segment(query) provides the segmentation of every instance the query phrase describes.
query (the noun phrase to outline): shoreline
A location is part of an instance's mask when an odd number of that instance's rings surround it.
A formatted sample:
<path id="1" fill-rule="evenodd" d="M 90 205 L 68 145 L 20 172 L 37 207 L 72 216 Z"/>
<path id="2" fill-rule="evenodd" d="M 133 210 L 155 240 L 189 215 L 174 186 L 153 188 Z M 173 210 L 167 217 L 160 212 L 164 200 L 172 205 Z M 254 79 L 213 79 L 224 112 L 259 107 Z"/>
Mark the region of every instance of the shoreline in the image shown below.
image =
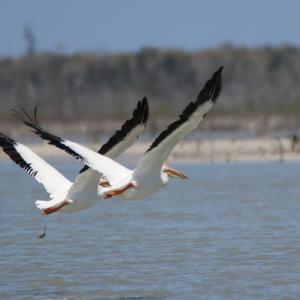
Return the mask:
<path id="1" fill-rule="evenodd" d="M 293 161 L 300 160 L 300 142 L 293 146 L 290 139 L 286 138 L 279 139 L 267 137 L 262 137 L 250 139 L 221 139 L 185 141 L 181 142 L 171 153 L 168 160 L 170 162 L 216 162 L 253 161 L 277 161 L 281 162 L 287 160 Z M 37 144 L 30 144 L 25 143 L 33 152 L 45 159 L 68 157 L 68 155 L 61 150 L 45 143 Z M 120 157 L 131 161 L 138 160 L 146 150 L 149 145 L 149 142 L 137 142 Z M 99 144 L 92 143 L 88 143 L 83 145 L 97 151 Z M 9 157 L 2 151 L 0 151 L 0 160 L 9 159 Z"/>

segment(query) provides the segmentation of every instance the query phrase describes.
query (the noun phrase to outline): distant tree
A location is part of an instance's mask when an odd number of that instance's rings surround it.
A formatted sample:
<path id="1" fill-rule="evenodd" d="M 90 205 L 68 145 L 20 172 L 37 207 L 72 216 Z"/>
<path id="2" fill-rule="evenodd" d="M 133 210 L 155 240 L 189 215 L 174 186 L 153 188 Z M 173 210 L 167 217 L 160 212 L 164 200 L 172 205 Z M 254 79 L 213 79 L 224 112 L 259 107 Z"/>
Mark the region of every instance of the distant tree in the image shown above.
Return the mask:
<path id="1" fill-rule="evenodd" d="M 225 45 L 217 48 L 200 51 L 164 50 L 152 48 L 145 48 L 135 53 L 105 54 L 100 55 L 79 53 L 72 55 L 57 52 L 36 54 L 36 39 L 32 28 L 27 25 L 24 29 L 24 37 L 27 47 L 27 55 L 21 58 L 0 59 L 0 118 L 13 106 L 21 105 L 30 107 L 37 103 L 48 117 L 53 119 L 86 120 L 121 119 L 128 114 L 141 97 L 147 96 L 151 105 L 151 112 L 157 124 L 164 119 L 173 119 L 188 102 L 194 100 L 207 79 L 219 66 L 224 65 L 224 83 L 220 99 L 213 116 L 232 117 L 234 126 L 243 126 L 245 118 L 261 117 L 265 125 L 259 127 L 264 130 L 273 116 L 278 116 L 285 122 L 284 127 L 290 126 L 296 130 L 300 119 L 300 47 L 289 46 L 248 48 Z M 273 124 L 281 125 L 273 117 Z"/>
<path id="2" fill-rule="evenodd" d="M 33 56 L 36 52 L 36 40 L 35 35 L 31 26 L 27 24 L 23 26 L 23 36 L 25 40 L 26 44 L 26 52 L 27 56 Z"/>

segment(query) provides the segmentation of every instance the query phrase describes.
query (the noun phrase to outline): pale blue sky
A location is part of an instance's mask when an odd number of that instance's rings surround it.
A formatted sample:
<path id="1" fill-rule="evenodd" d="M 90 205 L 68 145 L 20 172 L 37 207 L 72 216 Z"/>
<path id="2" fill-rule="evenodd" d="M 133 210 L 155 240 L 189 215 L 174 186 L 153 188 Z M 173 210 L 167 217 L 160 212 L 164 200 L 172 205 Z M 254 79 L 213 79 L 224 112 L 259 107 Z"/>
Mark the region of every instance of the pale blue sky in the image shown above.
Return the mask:
<path id="1" fill-rule="evenodd" d="M 189 50 L 201 49 L 215 46 L 228 42 L 238 45 L 256 46 L 268 44 L 277 45 L 285 43 L 300 45 L 300 1 L 256 0 L 212 0 L 208 1 L 180 0 L 89 0 L 0 0 L 0 56 L 14 56 L 23 54 L 25 50 L 25 44 L 22 34 L 23 24 L 30 24 L 36 34 L 37 51 L 50 51 L 57 50 L 60 46 L 66 53 L 72 53 L 78 51 L 103 52 L 134 51 L 146 46 L 152 46 L 166 48 L 174 47 Z"/>

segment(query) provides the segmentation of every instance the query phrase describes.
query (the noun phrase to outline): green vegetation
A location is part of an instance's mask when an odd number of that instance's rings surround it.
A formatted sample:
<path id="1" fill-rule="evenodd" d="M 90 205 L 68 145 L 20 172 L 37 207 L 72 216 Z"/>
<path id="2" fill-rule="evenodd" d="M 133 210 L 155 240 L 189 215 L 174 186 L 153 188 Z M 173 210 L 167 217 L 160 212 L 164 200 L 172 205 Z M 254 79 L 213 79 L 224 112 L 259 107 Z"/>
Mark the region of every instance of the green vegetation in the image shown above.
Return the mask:
<path id="1" fill-rule="evenodd" d="M 162 50 L 151 48 L 146 48 L 136 53 L 110 54 L 101 55 L 81 54 L 70 56 L 58 54 L 40 54 L 28 55 L 18 59 L 12 59 L 8 58 L 0 60 L 0 99 L 1 117 L 6 118 L 9 109 L 18 105 L 31 108 L 37 103 L 40 107 L 43 117 L 53 120 L 94 120 L 116 118 L 122 118 L 130 112 L 138 100 L 145 95 L 149 98 L 152 111 L 160 118 L 168 118 L 178 114 L 188 101 L 195 99 L 203 84 L 220 65 L 224 65 L 224 87 L 222 93 L 222 97 L 215 114 L 251 116 L 264 115 L 298 116 L 300 112 L 300 49 L 291 46 L 254 48 L 238 48 L 227 45 L 218 48 L 195 52 L 188 52 L 177 50 Z"/>

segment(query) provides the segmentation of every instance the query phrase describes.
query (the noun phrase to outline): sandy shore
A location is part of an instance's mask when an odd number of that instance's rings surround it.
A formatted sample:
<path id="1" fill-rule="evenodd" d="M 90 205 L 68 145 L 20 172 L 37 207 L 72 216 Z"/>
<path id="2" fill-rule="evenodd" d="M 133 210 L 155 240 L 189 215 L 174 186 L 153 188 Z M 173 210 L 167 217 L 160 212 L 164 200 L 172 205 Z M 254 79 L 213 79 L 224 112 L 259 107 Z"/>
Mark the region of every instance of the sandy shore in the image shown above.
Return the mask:
<path id="1" fill-rule="evenodd" d="M 291 144 L 291 140 L 286 138 L 279 139 L 263 137 L 265 138 L 259 138 L 240 140 L 221 139 L 217 140 L 186 141 L 179 144 L 172 152 L 168 161 L 183 162 L 187 162 L 191 161 L 202 162 L 248 161 L 271 161 L 294 160 L 300 160 L 300 145 L 297 145 L 296 149 L 292 149 Z M 36 153 L 45 158 L 62 157 L 67 155 L 64 152 L 56 148 L 45 143 L 41 144 L 26 144 Z M 125 157 L 129 159 L 138 159 L 148 147 L 149 143 L 144 143 L 138 142 L 126 152 Z M 98 149 L 99 145 L 93 144 L 86 144 L 86 146 L 94 150 Z M 0 158 L 4 159 L 8 157 L 0 150 Z"/>
<path id="2" fill-rule="evenodd" d="M 300 145 L 297 145 L 296 149 L 292 150 L 290 139 L 258 138 L 253 139 L 237 140 L 222 139 L 220 140 L 208 140 L 183 142 L 176 147 L 172 152 L 170 156 L 170 161 L 187 162 L 218 162 L 241 161 L 273 161 L 296 160 L 300 160 Z M 148 144 L 137 144 L 128 151 L 128 153 L 138 156 L 142 155 Z"/>

